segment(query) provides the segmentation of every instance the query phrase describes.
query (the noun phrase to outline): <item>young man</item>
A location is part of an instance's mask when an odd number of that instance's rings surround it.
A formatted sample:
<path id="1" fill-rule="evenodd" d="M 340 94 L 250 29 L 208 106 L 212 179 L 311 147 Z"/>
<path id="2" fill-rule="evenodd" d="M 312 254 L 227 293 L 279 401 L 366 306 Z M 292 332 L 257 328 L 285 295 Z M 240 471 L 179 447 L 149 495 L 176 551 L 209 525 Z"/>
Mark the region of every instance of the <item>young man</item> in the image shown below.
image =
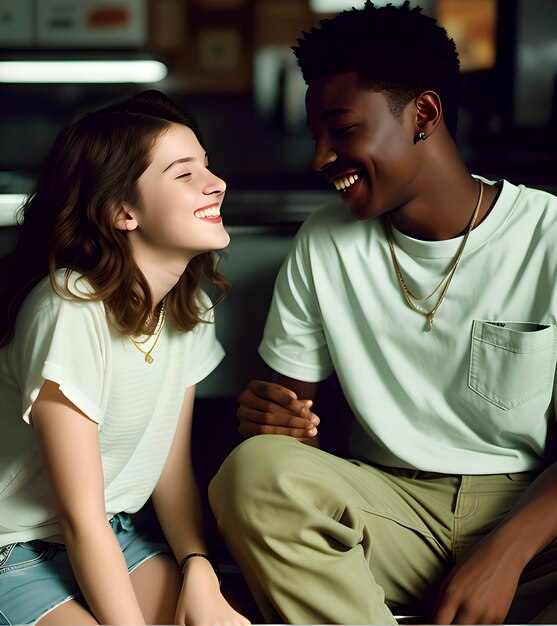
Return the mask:
<path id="1" fill-rule="evenodd" d="M 316 141 L 313 165 L 338 188 L 341 200 L 313 214 L 301 229 L 279 275 L 260 353 L 278 375 L 275 383 L 253 381 L 241 397 L 240 418 L 243 435 L 278 434 L 248 439 L 230 455 L 211 485 L 210 498 L 218 523 L 267 620 L 295 623 L 394 623 L 393 607 L 411 607 L 436 623 L 557 622 L 557 473 L 553 400 L 557 330 L 557 199 L 544 192 L 470 176 L 454 144 L 457 114 L 458 60 L 454 44 L 434 21 L 408 6 L 376 8 L 369 2 L 363 9 L 344 12 L 303 37 L 295 51 L 306 80 L 308 125 Z M 351 438 L 351 461 L 329 455 L 317 447 L 319 384 L 335 371 L 356 419 Z"/>

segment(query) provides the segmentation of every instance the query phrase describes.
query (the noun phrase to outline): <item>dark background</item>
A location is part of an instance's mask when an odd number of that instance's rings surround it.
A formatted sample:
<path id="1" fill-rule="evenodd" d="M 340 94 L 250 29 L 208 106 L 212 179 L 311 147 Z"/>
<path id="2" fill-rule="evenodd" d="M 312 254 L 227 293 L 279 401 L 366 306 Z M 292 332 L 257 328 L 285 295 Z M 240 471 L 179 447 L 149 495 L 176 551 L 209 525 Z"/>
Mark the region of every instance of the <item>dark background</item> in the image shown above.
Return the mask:
<path id="1" fill-rule="evenodd" d="M 303 86 L 289 48 L 301 31 L 322 17 L 310 9 L 309 0 L 151 0 L 146 3 L 145 37 L 140 45 L 117 48 L 79 48 L 77 44 L 11 47 L 0 35 L 0 60 L 23 58 L 141 58 L 149 56 L 165 61 L 170 71 L 166 80 L 149 85 L 10 84 L 0 83 L 0 193 L 28 191 L 37 169 L 61 126 L 79 110 L 93 108 L 146 87 L 159 88 L 192 112 L 204 129 L 214 167 L 227 180 L 230 190 L 287 190 L 327 189 L 326 183 L 308 168 L 313 145 L 303 123 Z M 492 68 L 463 72 L 459 141 L 461 152 L 474 172 L 553 189 L 557 187 L 556 149 L 557 145 L 557 0 L 425 0 L 426 11 L 434 16 L 453 5 L 460 11 L 478 12 L 483 7 L 495 6 L 495 63 Z M 35 3 L 57 0 L 28 0 Z"/>

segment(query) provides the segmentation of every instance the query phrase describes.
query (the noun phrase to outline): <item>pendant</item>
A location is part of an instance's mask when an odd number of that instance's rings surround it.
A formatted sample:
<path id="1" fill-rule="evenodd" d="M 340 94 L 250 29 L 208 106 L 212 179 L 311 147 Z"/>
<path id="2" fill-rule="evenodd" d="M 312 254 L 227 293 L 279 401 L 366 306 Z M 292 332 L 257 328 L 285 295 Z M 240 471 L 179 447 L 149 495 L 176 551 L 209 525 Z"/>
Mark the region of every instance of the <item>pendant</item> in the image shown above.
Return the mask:
<path id="1" fill-rule="evenodd" d="M 154 361 L 153 356 L 152 358 L 148 352 L 146 355 L 145 353 L 145 357 L 144 359 L 147 364 L 152 364 Z"/>
<path id="2" fill-rule="evenodd" d="M 429 321 L 428 331 L 431 331 L 433 326 L 433 316 L 432 314 L 428 314 L 428 323 Z"/>

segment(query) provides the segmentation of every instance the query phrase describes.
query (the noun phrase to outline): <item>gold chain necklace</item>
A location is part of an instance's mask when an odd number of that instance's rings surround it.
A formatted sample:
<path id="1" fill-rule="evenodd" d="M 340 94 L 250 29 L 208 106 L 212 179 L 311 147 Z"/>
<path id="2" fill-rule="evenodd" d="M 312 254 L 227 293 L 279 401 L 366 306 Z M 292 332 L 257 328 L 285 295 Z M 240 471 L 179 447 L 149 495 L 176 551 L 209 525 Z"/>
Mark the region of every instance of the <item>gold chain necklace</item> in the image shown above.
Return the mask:
<path id="1" fill-rule="evenodd" d="M 129 338 L 135 347 L 144 355 L 144 359 L 147 364 L 153 364 L 154 359 L 151 354 L 155 347 L 162 332 L 165 319 L 165 301 L 163 300 L 155 329 L 152 335 L 148 336 L 145 340 L 139 341 L 134 340 L 131 336 Z M 155 336 L 153 344 L 147 351 L 143 349 L 139 346 L 143 345 Z"/>
<path id="2" fill-rule="evenodd" d="M 396 255 L 393 242 L 391 221 L 389 213 L 387 215 L 387 237 L 393 263 L 405 300 L 412 309 L 418 313 L 427 317 L 429 324 L 428 330 L 432 330 L 434 318 L 448 290 L 450 284 L 463 254 L 468 238 L 476 223 L 483 197 L 483 182 L 479 181 L 480 188 L 478 200 L 467 231 L 460 246 L 452 266 L 448 273 L 430 294 L 422 297 L 418 297 L 413 294 L 408 287 L 403 277 Z M 435 305 L 429 312 L 417 305 L 414 301 L 422 302 L 432 297 L 439 289 L 444 282 L 445 284 L 441 293 Z"/>
<path id="3" fill-rule="evenodd" d="M 133 339 L 132 341 L 137 345 L 142 345 L 146 343 L 151 340 L 153 336 L 157 335 L 160 331 L 164 320 L 164 315 L 163 315 L 165 303 L 165 299 L 163 299 L 156 326 L 152 334 L 145 336 L 145 339 L 137 340 Z"/>

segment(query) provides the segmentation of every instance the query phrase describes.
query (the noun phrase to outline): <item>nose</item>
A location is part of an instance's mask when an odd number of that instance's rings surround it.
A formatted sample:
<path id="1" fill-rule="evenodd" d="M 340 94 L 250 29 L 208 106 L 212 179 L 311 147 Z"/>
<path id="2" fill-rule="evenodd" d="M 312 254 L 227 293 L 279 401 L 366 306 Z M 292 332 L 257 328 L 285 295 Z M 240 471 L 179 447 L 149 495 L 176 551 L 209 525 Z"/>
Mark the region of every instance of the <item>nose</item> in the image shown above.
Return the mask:
<path id="1" fill-rule="evenodd" d="M 203 188 L 203 192 L 205 195 L 216 194 L 223 194 L 226 190 L 226 184 L 224 180 L 214 174 L 214 173 L 207 170 L 208 178 Z"/>
<path id="2" fill-rule="evenodd" d="M 315 171 L 323 171 L 332 163 L 337 160 L 337 155 L 327 142 L 319 140 L 316 144 L 312 161 L 312 166 Z"/>

